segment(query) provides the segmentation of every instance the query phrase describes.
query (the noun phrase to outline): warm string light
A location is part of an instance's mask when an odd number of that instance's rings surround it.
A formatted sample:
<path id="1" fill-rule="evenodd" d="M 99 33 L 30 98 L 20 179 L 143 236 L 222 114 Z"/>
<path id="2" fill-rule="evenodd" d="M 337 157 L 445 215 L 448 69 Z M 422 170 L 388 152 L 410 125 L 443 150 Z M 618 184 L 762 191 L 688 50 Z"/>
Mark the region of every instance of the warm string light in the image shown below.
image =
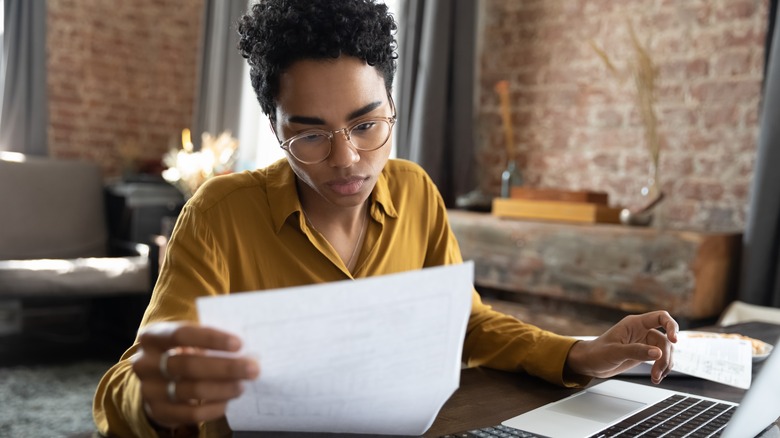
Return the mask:
<path id="1" fill-rule="evenodd" d="M 191 140 L 191 133 L 189 129 L 184 129 L 181 136 L 182 148 L 178 150 L 172 150 L 162 159 L 167 168 L 162 175 L 165 180 L 175 185 L 188 197 L 192 196 L 197 189 L 208 179 L 214 176 L 231 173 L 236 160 L 238 141 L 231 136 L 229 132 L 224 132 L 216 137 L 208 133 L 203 133 L 200 151 L 194 151 L 194 146 Z"/>
<path id="2" fill-rule="evenodd" d="M 188 152 L 192 152 L 194 148 L 194 146 L 191 140 L 191 131 L 186 128 L 182 130 L 182 146 L 184 150 Z"/>

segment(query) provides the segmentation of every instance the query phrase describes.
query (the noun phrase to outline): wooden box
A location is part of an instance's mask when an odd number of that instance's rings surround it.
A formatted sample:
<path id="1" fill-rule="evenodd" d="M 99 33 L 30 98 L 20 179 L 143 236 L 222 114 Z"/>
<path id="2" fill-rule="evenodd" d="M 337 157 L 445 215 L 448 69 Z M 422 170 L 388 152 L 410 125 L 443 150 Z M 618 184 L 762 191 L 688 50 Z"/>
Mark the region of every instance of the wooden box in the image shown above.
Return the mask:
<path id="1" fill-rule="evenodd" d="M 499 217 L 535 219 L 587 223 L 620 223 L 620 209 L 594 203 L 532 200 L 505 198 L 494 198 L 492 208 L 492 214 Z"/>
<path id="2" fill-rule="evenodd" d="M 603 192 L 581 191 L 569 191 L 541 188 L 519 187 L 512 187 L 510 191 L 510 198 L 515 199 L 535 200 L 544 201 L 559 201 L 577 203 L 589 203 L 608 206 L 608 194 Z"/>

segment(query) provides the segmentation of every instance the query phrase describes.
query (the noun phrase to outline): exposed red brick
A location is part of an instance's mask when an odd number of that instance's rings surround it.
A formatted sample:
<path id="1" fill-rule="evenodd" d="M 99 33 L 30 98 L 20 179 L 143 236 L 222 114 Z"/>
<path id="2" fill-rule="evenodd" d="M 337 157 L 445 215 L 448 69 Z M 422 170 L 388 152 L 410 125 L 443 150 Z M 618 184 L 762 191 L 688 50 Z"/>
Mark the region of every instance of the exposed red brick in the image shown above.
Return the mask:
<path id="1" fill-rule="evenodd" d="M 739 116 L 738 109 L 731 103 L 719 104 L 715 104 L 702 108 L 701 112 L 704 128 L 711 129 L 722 126 L 736 128 L 739 121 Z"/>
<path id="2" fill-rule="evenodd" d="M 617 155 L 613 154 L 604 153 L 600 153 L 595 155 L 592 160 L 595 165 L 599 167 L 602 172 L 610 172 L 619 170 L 619 160 Z"/>
<path id="3" fill-rule="evenodd" d="M 707 59 L 703 58 L 689 60 L 672 60 L 660 63 L 658 64 L 659 76 L 659 80 L 668 82 L 673 81 L 680 81 L 688 79 L 698 79 L 707 77 L 709 73 L 709 63 Z"/>
<path id="4" fill-rule="evenodd" d="M 620 112 L 613 109 L 607 108 L 598 111 L 595 116 L 594 123 L 595 127 L 608 128 L 615 128 L 620 127 L 623 123 L 623 116 Z"/>
<path id="5" fill-rule="evenodd" d="M 659 107 L 657 114 L 659 124 L 665 127 L 686 128 L 694 126 L 697 122 L 699 113 L 696 109 L 685 106 L 676 106 L 674 107 Z"/>
<path id="6" fill-rule="evenodd" d="M 694 170 L 693 158 L 689 156 L 679 156 L 682 154 L 675 154 L 667 153 L 662 156 L 660 167 L 663 171 L 664 174 L 677 175 L 688 175 Z"/>
<path id="7" fill-rule="evenodd" d="M 680 194 L 689 199 L 699 201 L 707 200 L 714 201 L 720 200 L 724 192 L 724 187 L 719 181 L 704 181 L 690 180 L 682 183 L 679 192 Z"/>
<path id="8" fill-rule="evenodd" d="M 759 3 L 755 0 L 728 0 L 730 1 L 716 2 L 714 7 L 715 11 L 715 18 L 727 22 L 732 22 L 739 19 L 745 19 L 749 18 L 755 14 Z"/>
<path id="9" fill-rule="evenodd" d="M 753 66 L 751 61 L 752 51 L 748 50 L 739 50 L 717 54 L 712 64 L 712 72 L 714 76 L 722 77 L 733 76 L 748 74 L 751 70 Z"/>
<path id="10" fill-rule="evenodd" d="M 699 203 L 690 202 L 676 202 L 672 204 L 668 202 L 662 203 L 662 213 L 667 223 L 689 223 L 693 222 L 693 217 L 694 219 Z"/>
<path id="11" fill-rule="evenodd" d="M 48 4 L 47 35 L 49 106 L 49 142 L 51 156 L 87 159 L 100 163 L 107 178 L 117 176 L 130 163 L 124 163 L 118 148 L 130 144 L 138 145 L 136 155 L 147 160 L 159 160 L 184 128 L 191 124 L 194 100 L 202 1 L 168 2 L 141 0 L 130 2 L 106 2 L 99 0 L 50 0 Z"/>
<path id="12" fill-rule="evenodd" d="M 527 156 L 526 180 L 530 185 L 570 189 L 585 187 L 607 191 L 614 203 L 628 205 L 642 201 L 638 191 L 646 182 L 650 162 L 631 78 L 621 81 L 609 72 L 587 43 L 591 39 L 606 51 L 623 76 L 635 58 L 626 24 L 628 16 L 641 42 L 646 45 L 657 68 L 656 109 L 661 146 L 660 182 L 668 197 L 664 203 L 664 225 L 679 228 L 711 228 L 740 229 L 744 224 L 758 132 L 758 110 L 763 70 L 763 55 L 768 9 L 766 0 L 703 1 L 583 0 L 508 1 L 488 0 L 480 3 L 485 17 L 511 17 L 515 20 L 491 21 L 493 29 L 483 32 L 479 71 L 482 78 L 509 79 L 512 91 L 515 130 Z M 479 112 L 497 113 L 498 104 L 489 81 L 479 81 Z M 481 187 L 493 187 L 503 164 L 480 170 L 489 182 Z M 506 32 L 524 36 L 510 46 L 491 36 Z M 496 136 L 480 136 L 490 139 L 489 147 L 504 148 L 500 133 Z"/>
<path id="13" fill-rule="evenodd" d="M 748 46 L 758 50 L 763 47 L 764 40 L 766 33 L 766 28 L 757 29 L 752 26 L 737 26 L 733 28 L 729 28 L 723 33 L 722 42 L 723 48 Z"/>

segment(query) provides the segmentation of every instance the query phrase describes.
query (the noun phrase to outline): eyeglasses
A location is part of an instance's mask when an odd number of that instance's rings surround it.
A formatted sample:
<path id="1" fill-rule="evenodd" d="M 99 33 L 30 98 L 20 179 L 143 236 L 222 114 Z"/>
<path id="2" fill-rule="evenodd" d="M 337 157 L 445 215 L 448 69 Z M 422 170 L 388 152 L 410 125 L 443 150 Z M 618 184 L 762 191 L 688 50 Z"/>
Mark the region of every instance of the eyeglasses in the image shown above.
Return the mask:
<path id="1" fill-rule="evenodd" d="M 379 149 L 386 144 L 391 134 L 393 125 L 396 121 L 395 107 L 391 97 L 388 96 L 393 115 L 389 117 L 374 117 L 361 119 L 344 128 L 330 131 L 319 129 L 307 130 L 281 143 L 280 147 L 288 152 L 297 160 L 305 164 L 317 164 L 326 160 L 331 153 L 333 138 L 339 132 L 343 133 L 350 145 L 359 151 L 371 151 Z"/>

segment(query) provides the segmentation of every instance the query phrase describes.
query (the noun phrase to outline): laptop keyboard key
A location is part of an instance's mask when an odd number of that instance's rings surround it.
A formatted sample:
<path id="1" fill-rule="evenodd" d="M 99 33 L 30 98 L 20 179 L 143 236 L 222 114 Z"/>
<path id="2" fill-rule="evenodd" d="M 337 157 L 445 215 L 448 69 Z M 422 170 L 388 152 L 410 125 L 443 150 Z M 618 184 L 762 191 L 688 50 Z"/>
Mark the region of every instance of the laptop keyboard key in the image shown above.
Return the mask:
<path id="1" fill-rule="evenodd" d="M 539 435 L 502 425 L 497 425 L 499 426 L 488 427 L 472 430 L 467 432 L 442 436 L 441 438 L 513 438 L 517 437 L 522 438 L 550 438 L 545 436 Z"/>

